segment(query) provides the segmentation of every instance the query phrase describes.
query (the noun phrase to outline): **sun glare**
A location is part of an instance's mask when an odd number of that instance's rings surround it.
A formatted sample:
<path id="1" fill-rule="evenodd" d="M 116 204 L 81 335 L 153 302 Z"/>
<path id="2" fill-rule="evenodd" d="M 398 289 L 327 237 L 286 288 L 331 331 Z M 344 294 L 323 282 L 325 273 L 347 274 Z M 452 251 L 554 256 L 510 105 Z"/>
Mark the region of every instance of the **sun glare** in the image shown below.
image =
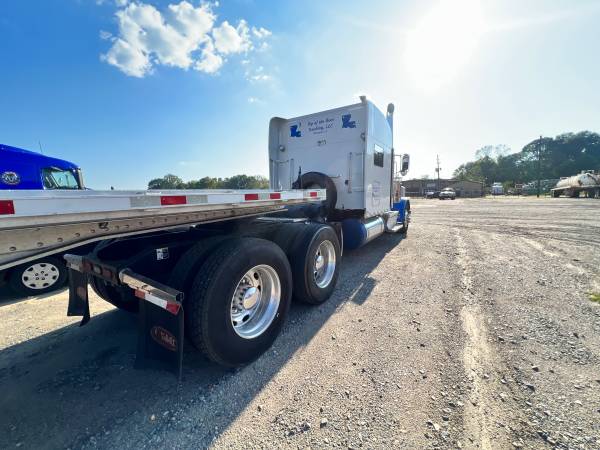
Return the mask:
<path id="1" fill-rule="evenodd" d="M 427 91 L 433 91 L 445 85 L 460 73 L 470 59 L 477 48 L 485 26 L 480 0 L 440 0 L 416 25 L 408 34 L 405 53 L 408 72 L 418 87 Z"/>

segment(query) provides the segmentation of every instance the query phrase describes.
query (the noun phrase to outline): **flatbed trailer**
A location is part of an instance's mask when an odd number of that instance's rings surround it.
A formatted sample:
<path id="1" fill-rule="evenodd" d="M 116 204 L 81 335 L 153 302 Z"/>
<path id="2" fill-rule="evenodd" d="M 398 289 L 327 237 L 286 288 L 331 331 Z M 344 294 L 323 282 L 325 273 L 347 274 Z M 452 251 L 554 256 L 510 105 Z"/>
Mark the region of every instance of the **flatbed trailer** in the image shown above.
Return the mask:
<path id="1" fill-rule="evenodd" d="M 177 190 L 155 191 L 0 191 L 0 270 L 35 259 L 96 241 L 183 227 L 279 212 L 291 206 L 322 202 L 325 198 L 327 191 L 315 189 L 287 191 L 248 190 Z"/>
<path id="2" fill-rule="evenodd" d="M 1 191 L 0 196 L 0 271 L 87 245 L 91 250 L 63 255 L 69 270 L 69 293 L 68 316 L 82 316 L 82 326 L 90 320 L 88 288 L 118 308 L 138 314 L 139 333 L 136 367 L 166 367 L 181 375 L 184 337 L 213 361 L 235 368 L 254 360 L 270 347 L 282 328 L 292 299 L 318 305 L 329 299 L 336 286 L 343 249 L 357 248 L 385 233 L 406 233 L 410 220 L 410 199 L 398 198 L 394 180 L 408 171 L 408 155 L 402 156 L 401 171 L 397 171 L 392 139 L 393 105 L 389 104 L 386 117 L 363 97 L 358 104 L 291 119 L 273 118 L 269 130 L 270 190 L 69 191 Z M 23 276 L 43 277 L 48 275 L 35 270 Z"/>

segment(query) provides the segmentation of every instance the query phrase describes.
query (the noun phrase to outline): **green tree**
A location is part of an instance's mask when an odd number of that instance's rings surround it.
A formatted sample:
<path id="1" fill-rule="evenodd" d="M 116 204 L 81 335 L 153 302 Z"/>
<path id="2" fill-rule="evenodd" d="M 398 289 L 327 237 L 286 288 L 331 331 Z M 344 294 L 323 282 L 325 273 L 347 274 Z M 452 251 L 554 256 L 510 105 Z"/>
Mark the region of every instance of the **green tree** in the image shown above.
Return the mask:
<path id="1" fill-rule="evenodd" d="M 161 178 L 152 179 L 148 184 L 148 189 L 181 189 L 185 188 L 185 184 L 181 178 L 175 175 L 171 174 L 167 174 Z"/>
<path id="2" fill-rule="evenodd" d="M 487 185 L 495 181 L 509 184 L 530 182 L 536 180 L 538 176 L 538 151 L 540 159 L 540 179 L 555 179 L 576 174 L 584 170 L 600 170 L 600 134 L 588 131 L 583 131 L 576 133 L 564 133 L 553 138 L 549 137 L 534 140 L 524 146 L 520 152 L 510 154 L 508 147 L 502 145 L 490 146 L 485 146 L 475 152 L 475 160 L 460 165 L 453 174 L 458 179 L 468 179 L 484 181 Z"/>
<path id="3" fill-rule="evenodd" d="M 204 177 L 198 180 L 193 180 L 185 182 L 176 175 L 168 174 L 163 177 L 150 180 L 148 184 L 148 189 L 267 189 L 269 186 L 269 181 L 266 177 L 259 175 L 255 176 L 241 175 L 235 175 L 229 178 L 222 178 Z"/>

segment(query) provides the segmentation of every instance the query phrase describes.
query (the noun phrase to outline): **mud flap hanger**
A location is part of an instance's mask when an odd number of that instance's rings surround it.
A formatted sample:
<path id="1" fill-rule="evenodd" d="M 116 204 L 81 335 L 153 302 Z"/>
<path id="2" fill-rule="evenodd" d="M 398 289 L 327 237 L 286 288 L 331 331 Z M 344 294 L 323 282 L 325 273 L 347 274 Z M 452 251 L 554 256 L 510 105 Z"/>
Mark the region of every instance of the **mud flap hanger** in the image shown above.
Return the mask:
<path id="1" fill-rule="evenodd" d="M 120 281 L 134 290 L 135 296 L 140 298 L 138 318 L 138 344 L 135 368 L 159 368 L 174 371 L 181 380 L 184 339 L 184 313 L 182 305 L 183 293 L 167 286 L 138 274 L 128 269 L 124 269 L 119 274 Z"/>
<path id="2" fill-rule="evenodd" d="M 135 368 L 159 368 L 173 371 L 181 380 L 184 337 L 184 328 L 183 293 L 160 283 L 138 274 L 128 269 L 123 269 L 118 274 L 118 281 L 132 289 L 136 297 L 140 299 L 139 303 L 138 324 L 138 341 Z M 81 325 L 85 325 L 90 319 L 88 292 L 88 276 L 94 276 L 93 273 L 104 275 L 103 271 L 96 268 L 93 260 L 89 261 L 80 256 L 74 255 L 65 255 L 69 271 L 69 297 L 68 316 L 83 316 Z"/>

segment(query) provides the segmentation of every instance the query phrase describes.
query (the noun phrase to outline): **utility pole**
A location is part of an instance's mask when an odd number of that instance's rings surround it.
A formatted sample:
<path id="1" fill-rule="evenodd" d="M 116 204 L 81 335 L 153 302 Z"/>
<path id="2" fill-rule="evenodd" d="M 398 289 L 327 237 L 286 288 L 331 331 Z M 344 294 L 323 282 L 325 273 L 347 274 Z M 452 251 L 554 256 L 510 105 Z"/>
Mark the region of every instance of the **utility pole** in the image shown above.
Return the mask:
<path id="1" fill-rule="evenodd" d="M 439 153 L 437 156 L 436 154 L 437 166 L 435 170 L 437 174 L 437 191 L 440 191 L 440 166 Z"/>
<path id="2" fill-rule="evenodd" d="M 541 162 L 542 140 L 542 136 L 540 135 L 539 143 L 537 147 L 537 179 L 537 198 L 541 197 L 540 196 L 541 188 Z"/>

